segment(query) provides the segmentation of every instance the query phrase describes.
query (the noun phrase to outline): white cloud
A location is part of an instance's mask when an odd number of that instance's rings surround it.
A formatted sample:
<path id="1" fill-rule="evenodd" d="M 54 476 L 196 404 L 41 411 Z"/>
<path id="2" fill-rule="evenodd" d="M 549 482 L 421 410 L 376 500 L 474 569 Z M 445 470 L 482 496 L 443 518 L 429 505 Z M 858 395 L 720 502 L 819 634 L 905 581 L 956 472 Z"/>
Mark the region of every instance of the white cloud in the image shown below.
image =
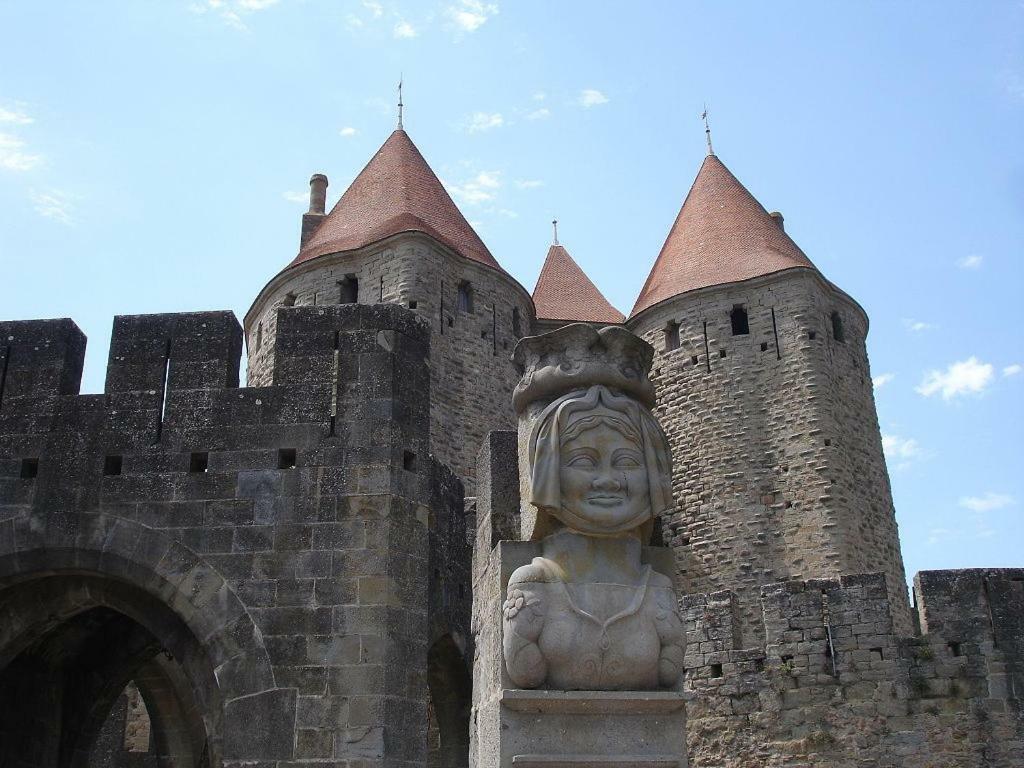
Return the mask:
<path id="1" fill-rule="evenodd" d="M 882 434 L 882 440 L 883 450 L 887 458 L 891 461 L 897 460 L 906 461 L 918 457 L 920 453 L 919 443 L 913 438 L 904 438 L 898 435 L 892 434 Z"/>
<path id="2" fill-rule="evenodd" d="M 410 39 L 418 36 L 418 31 L 408 22 L 403 20 L 396 24 L 393 30 L 393 36 L 398 39 Z"/>
<path id="3" fill-rule="evenodd" d="M 954 537 L 961 537 L 961 532 L 957 530 L 945 528 L 933 528 L 929 530 L 929 535 L 926 543 L 929 545 L 935 545 L 939 543 L 953 538 Z"/>
<path id="4" fill-rule="evenodd" d="M 533 101 L 544 101 L 548 95 L 544 91 L 536 91 L 532 96 Z"/>
<path id="5" fill-rule="evenodd" d="M 961 258 L 956 263 L 960 269 L 971 270 L 975 270 L 980 268 L 983 262 L 983 256 L 974 254 Z"/>
<path id="6" fill-rule="evenodd" d="M 0 106 L 0 123 L 6 123 L 18 125 L 26 125 L 34 123 L 34 119 L 22 111 L 15 109 L 8 110 Z"/>
<path id="7" fill-rule="evenodd" d="M 364 8 L 368 11 L 373 18 L 379 18 L 383 15 L 384 11 L 382 4 L 373 0 L 365 0 L 362 4 Z"/>
<path id="8" fill-rule="evenodd" d="M 43 217 L 52 219 L 66 225 L 72 225 L 74 221 L 72 214 L 73 206 L 69 195 L 59 190 L 51 190 L 47 192 L 38 192 L 33 189 L 30 193 L 30 198 L 37 213 Z"/>
<path id="9" fill-rule="evenodd" d="M 1012 364 L 1007 366 L 1002 369 L 1002 376 L 1007 377 L 1015 376 L 1021 373 L 1024 368 L 1021 364 Z"/>
<path id="10" fill-rule="evenodd" d="M 462 183 L 443 182 L 445 186 L 457 201 L 468 206 L 474 206 L 493 201 L 497 190 L 501 187 L 501 173 L 496 171 L 481 171 L 474 177 Z"/>
<path id="11" fill-rule="evenodd" d="M 349 137 L 354 136 L 358 133 L 357 129 L 351 126 L 346 126 L 340 129 L 339 134 L 343 137 Z"/>
<path id="12" fill-rule="evenodd" d="M 309 192 L 298 192 L 289 190 L 284 192 L 282 195 L 285 200 L 294 203 L 303 204 L 309 201 Z"/>
<path id="13" fill-rule="evenodd" d="M 1007 494 L 991 492 L 988 492 L 982 496 L 967 496 L 959 498 L 959 505 L 973 512 L 982 513 L 1002 509 L 1012 505 L 1016 502 L 1013 497 Z"/>
<path id="14" fill-rule="evenodd" d="M 518 212 L 513 210 L 503 208 L 499 208 L 496 212 L 500 215 L 510 219 L 514 219 L 519 217 Z"/>
<path id="15" fill-rule="evenodd" d="M 583 89 L 579 96 L 577 102 L 581 107 L 589 108 L 607 103 L 609 100 L 601 91 L 594 89 Z"/>
<path id="16" fill-rule="evenodd" d="M 525 179 L 523 180 L 517 180 L 514 182 L 516 187 L 523 190 L 538 188 L 544 186 L 544 181 L 533 179 Z"/>
<path id="17" fill-rule="evenodd" d="M 994 369 L 991 364 L 981 362 L 973 356 L 966 360 L 952 363 L 945 371 L 934 370 L 928 371 L 916 391 L 927 398 L 939 392 L 945 401 L 960 395 L 971 394 L 981 394 L 993 379 Z"/>
<path id="18" fill-rule="evenodd" d="M 264 10 L 277 4 L 280 0 L 201 0 L 192 3 L 189 8 L 192 12 L 200 15 L 210 13 L 220 18 L 225 24 L 243 32 L 248 32 L 249 28 L 245 23 L 243 17 Z"/>
<path id="19" fill-rule="evenodd" d="M 504 125 L 504 117 L 499 113 L 492 113 L 476 112 L 470 117 L 467 129 L 469 133 L 475 133 L 489 130 L 500 127 Z"/>
<path id="20" fill-rule="evenodd" d="M 551 113 L 549 109 L 545 107 L 542 107 L 527 114 L 527 120 L 534 120 L 545 119 L 550 117 Z"/>
<path id="21" fill-rule="evenodd" d="M 476 31 L 491 17 L 498 14 L 499 9 L 497 4 L 485 3 L 480 0 L 462 0 L 456 5 L 451 5 L 446 9 L 445 14 L 462 32 L 471 33 Z"/>
<path id="22" fill-rule="evenodd" d="M 24 151 L 26 145 L 24 141 L 11 134 L 0 133 L 0 169 L 12 171 L 28 171 L 40 164 L 43 160 L 42 156 Z"/>
<path id="23" fill-rule="evenodd" d="M 903 321 L 904 327 L 911 332 L 917 333 L 937 328 L 936 325 L 926 322 L 914 319 L 904 318 Z"/>
<path id="24" fill-rule="evenodd" d="M 873 387 L 875 390 L 879 389 L 891 381 L 895 378 L 895 374 L 891 373 L 883 373 L 872 378 Z"/>

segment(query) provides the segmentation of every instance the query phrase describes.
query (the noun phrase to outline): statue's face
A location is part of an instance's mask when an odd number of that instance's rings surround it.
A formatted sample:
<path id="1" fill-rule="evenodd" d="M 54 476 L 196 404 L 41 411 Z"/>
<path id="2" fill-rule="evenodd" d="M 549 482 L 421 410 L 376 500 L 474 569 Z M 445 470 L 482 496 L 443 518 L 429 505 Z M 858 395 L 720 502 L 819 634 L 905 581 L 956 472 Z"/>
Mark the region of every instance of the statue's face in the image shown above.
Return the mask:
<path id="1" fill-rule="evenodd" d="M 560 469 L 561 515 L 564 523 L 584 533 L 609 534 L 630 530 L 645 522 L 650 515 L 649 482 L 642 449 L 609 419 L 603 419 L 562 443 Z"/>

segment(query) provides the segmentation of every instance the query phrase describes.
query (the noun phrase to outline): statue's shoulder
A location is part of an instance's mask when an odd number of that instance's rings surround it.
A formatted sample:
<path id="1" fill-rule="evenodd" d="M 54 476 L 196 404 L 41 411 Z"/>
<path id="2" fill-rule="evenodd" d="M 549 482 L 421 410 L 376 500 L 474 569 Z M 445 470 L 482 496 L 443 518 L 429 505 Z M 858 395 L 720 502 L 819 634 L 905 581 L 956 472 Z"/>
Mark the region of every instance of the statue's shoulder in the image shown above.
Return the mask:
<path id="1" fill-rule="evenodd" d="M 674 585 L 671 578 L 659 572 L 652 569 L 648 583 L 649 588 L 662 589 L 667 589 L 674 592 Z"/>
<path id="2" fill-rule="evenodd" d="M 528 564 L 519 567 L 510 575 L 509 584 L 539 584 L 560 582 L 564 580 L 562 570 L 552 561 L 543 557 L 536 557 Z"/>

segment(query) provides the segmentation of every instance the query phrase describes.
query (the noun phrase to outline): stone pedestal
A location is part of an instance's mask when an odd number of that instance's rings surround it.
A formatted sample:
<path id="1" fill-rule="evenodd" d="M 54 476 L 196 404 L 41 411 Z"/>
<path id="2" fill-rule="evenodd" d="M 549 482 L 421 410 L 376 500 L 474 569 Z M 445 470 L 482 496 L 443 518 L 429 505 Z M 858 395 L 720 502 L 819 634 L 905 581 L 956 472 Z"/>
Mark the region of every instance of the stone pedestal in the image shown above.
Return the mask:
<path id="1" fill-rule="evenodd" d="M 687 768 L 685 744 L 685 694 L 680 690 L 628 691 L 566 691 L 545 689 L 527 690 L 516 688 L 508 678 L 502 656 L 501 608 L 509 576 L 518 567 L 528 563 L 541 552 L 539 542 L 500 541 L 492 551 L 478 542 L 474 572 L 474 631 L 477 643 L 474 669 L 471 765 L 477 768 L 579 768 L 596 765 L 605 768 Z M 664 575 L 672 576 L 672 552 L 664 548 L 644 547 L 642 561 Z"/>

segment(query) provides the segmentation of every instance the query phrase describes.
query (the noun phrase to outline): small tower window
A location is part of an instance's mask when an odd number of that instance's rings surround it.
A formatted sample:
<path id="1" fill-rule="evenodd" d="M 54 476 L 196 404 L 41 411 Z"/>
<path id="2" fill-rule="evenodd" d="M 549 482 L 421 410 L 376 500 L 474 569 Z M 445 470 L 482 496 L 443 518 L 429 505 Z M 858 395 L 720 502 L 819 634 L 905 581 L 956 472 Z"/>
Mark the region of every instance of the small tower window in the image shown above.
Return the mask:
<path id="1" fill-rule="evenodd" d="M 358 302 L 358 279 L 354 274 L 347 275 L 343 280 L 338 281 L 339 291 L 339 304 L 350 304 Z"/>
<path id="2" fill-rule="evenodd" d="M 290 292 L 283 298 L 283 306 L 287 307 L 291 307 L 295 306 L 297 298 L 296 294 Z"/>
<path id="3" fill-rule="evenodd" d="M 748 315 L 746 310 L 743 305 L 734 305 L 730 315 L 732 335 L 749 335 L 749 330 Z"/>
<path id="4" fill-rule="evenodd" d="M 512 328 L 514 337 L 517 339 L 521 338 L 522 334 L 521 329 L 521 324 L 520 313 L 518 307 L 513 307 L 512 314 Z"/>
<path id="5" fill-rule="evenodd" d="M 841 342 L 845 342 L 845 337 L 842 319 L 837 311 L 833 311 L 831 314 L 831 319 L 833 336 L 836 341 Z"/>
<path id="6" fill-rule="evenodd" d="M 665 351 L 669 351 L 677 349 L 680 344 L 679 323 L 671 320 L 664 330 L 664 345 Z"/>
<path id="7" fill-rule="evenodd" d="M 457 303 L 456 305 L 459 312 L 470 314 L 474 312 L 473 290 L 471 284 L 467 281 L 463 281 L 458 285 Z"/>
<path id="8" fill-rule="evenodd" d="M 257 328 L 255 340 L 255 349 L 258 350 L 261 348 L 263 339 L 263 331 L 262 322 L 259 322 Z"/>

